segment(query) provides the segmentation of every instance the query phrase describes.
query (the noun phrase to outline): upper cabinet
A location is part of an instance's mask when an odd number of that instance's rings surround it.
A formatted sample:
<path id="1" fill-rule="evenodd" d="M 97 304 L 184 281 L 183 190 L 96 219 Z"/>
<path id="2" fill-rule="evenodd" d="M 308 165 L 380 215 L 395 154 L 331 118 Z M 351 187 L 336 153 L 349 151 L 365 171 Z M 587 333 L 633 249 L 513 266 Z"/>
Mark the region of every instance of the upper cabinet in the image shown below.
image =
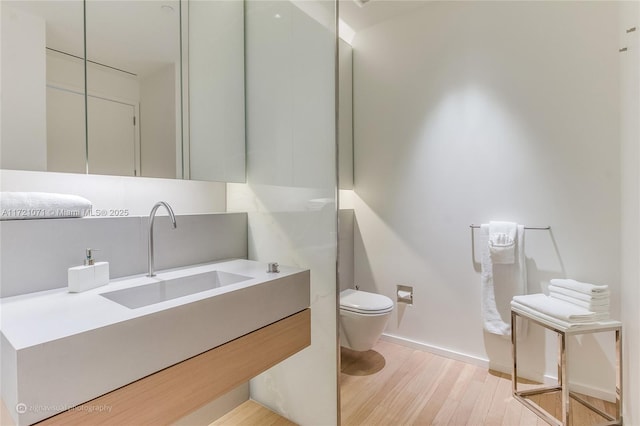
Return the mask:
<path id="1" fill-rule="evenodd" d="M 242 0 L 220 1 L 151 0 L 131 1 L 105 0 L 76 0 L 16 1 L 3 0 L 0 4 L 2 21 L 2 115 L 0 164 L 3 169 L 10 169 L 241 182 L 245 181 L 244 70 L 244 8 Z"/>

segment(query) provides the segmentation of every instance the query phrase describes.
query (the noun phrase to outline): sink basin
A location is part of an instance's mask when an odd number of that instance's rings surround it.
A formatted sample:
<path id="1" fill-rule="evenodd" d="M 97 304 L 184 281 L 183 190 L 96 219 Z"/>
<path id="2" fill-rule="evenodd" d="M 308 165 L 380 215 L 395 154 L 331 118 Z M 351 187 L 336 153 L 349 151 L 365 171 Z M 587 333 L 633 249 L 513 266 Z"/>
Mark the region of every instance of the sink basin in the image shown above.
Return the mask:
<path id="1" fill-rule="evenodd" d="M 245 276 L 227 272 L 214 270 L 204 273 L 177 278 L 159 281 L 154 283 L 100 294 L 102 296 L 128 308 L 134 309 L 193 294 L 236 283 L 252 279 L 252 277 Z"/>

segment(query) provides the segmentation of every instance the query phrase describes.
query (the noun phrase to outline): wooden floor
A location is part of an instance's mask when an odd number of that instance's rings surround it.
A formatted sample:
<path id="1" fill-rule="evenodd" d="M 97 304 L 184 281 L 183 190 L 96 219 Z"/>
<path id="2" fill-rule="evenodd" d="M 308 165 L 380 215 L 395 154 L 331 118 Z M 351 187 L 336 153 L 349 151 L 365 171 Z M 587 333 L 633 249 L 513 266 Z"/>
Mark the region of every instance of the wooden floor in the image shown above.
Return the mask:
<path id="1" fill-rule="evenodd" d="M 341 417 L 343 426 L 369 426 L 434 425 L 477 426 L 486 425 L 523 426 L 547 426 L 545 422 L 511 396 L 511 381 L 510 376 L 483 368 L 380 340 L 373 350 L 361 353 L 342 348 L 341 387 Z M 215 422 L 210 426 L 291 426 L 293 423 L 253 401 L 248 401 Z M 585 426 L 601 423 L 604 419 L 572 400 L 572 426 Z M 557 393 L 531 398 L 556 417 L 560 416 L 560 401 Z M 584 397 L 592 404 L 611 415 L 615 415 L 615 405 L 592 398 Z M 521 389 L 536 386 L 530 383 L 523 383 Z"/>
<path id="2" fill-rule="evenodd" d="M 511 426 L 548 425 L 511 396 L 511 381 L 510 376 L 483 368 L 383 341 L 379 341 L 372 351 L 361 353 L 342 348 L 341 389 L 342 425 L 452 425 L 500 425 Z M 577 402 L 572 401 L 572 426 L 586 426 L 605 421 Z M 559 392 L 531 398 L 556 417 L 560 415 Z M 609 414 L 615 415 L 615 405 L 585 396 L 588 401 Z M 518 389 L 535 386 L 529 382 Z"/>
<path id="3" fill-rule="evenodd" d="M 248 400 L 233 410 L 209 425 L 210 426 L 295 426 L 295 423 L 292 422 L 261 405 L 251 400 Z"/>

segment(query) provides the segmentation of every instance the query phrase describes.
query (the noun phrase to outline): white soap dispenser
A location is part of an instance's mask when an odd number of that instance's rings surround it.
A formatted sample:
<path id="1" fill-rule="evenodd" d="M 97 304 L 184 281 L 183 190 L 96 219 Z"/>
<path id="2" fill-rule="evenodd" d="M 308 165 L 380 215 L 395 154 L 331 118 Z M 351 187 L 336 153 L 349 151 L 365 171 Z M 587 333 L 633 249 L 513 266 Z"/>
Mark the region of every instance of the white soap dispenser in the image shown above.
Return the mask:
<path id="1" fill-rule="evenodd" d="M 109 262 L 103 262 L 94 262 L 94 273 L 95 287 L 96 287 L 108 284 L 110 279 L 109 274 Z"/>
<path id="2" fill-rule="evenodd" d="M 98 262 L 97 264 L 93 258 L 93 251 L 97 250 L 88 248 L 86 251 L 86 255 L 83 266 L 72 267 L 68 269 L 68 291 L 74 293 L 81 292 L 107 284 L 109 281 L 109 266 L 108 262 Z"/>

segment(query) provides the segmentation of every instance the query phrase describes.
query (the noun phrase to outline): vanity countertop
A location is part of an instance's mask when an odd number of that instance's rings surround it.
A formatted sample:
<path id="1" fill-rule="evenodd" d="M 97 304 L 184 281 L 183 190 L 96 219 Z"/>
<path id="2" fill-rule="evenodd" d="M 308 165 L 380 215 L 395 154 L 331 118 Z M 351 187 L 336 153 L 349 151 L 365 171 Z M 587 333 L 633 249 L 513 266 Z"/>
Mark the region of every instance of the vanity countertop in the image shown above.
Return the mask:
<path id="1" fill-rule="evenodd" d="M 0 299 L 2 373 L 2 398 L 9 408 L 22 404 L 29 408 L 16 419 L 19 424 L 31 424 L 87 401 L 197 355 L 308 308 L 310 304 L 310 270 L 281 266 L 279 273 L 267 273 L 267 263 L 236 259 L 162 271 L 152 278 L 142 274 L 112 281 L 107 285 L 81 293 L 69 293 L 66 288 L 45 291 Z M 136 308 L 129 308 L 106 298 L 101 294 L 204 273 L 218 271 L 250 278 L 242 281 Z M 174 283 L 187 282 L 182 279 Z"/>
<path id="2" fill-rule="evenodd" d="M 40 292 L 0 299 L 1 320 L 0 330 L 16 350 L 37 345 L 76 334 L 165 310 L 211 297 L 218 294 L 232 291 L 291 275 L 303 270 L 289 267 L 281 267 L 279 273 L 267 273 L 264 263 L 239 259 L 221 261 L 159 272 L 155 277 L 148 277 L 144 274 L 113 280 L 109 284 L 80 293 L 69 293 L 66 288 Z M 214 270 L 234 273 L 251 277 L 252 279 L 138 308 L 131 309 L 100 296 L 100 294 L 117 290 Z"/>

